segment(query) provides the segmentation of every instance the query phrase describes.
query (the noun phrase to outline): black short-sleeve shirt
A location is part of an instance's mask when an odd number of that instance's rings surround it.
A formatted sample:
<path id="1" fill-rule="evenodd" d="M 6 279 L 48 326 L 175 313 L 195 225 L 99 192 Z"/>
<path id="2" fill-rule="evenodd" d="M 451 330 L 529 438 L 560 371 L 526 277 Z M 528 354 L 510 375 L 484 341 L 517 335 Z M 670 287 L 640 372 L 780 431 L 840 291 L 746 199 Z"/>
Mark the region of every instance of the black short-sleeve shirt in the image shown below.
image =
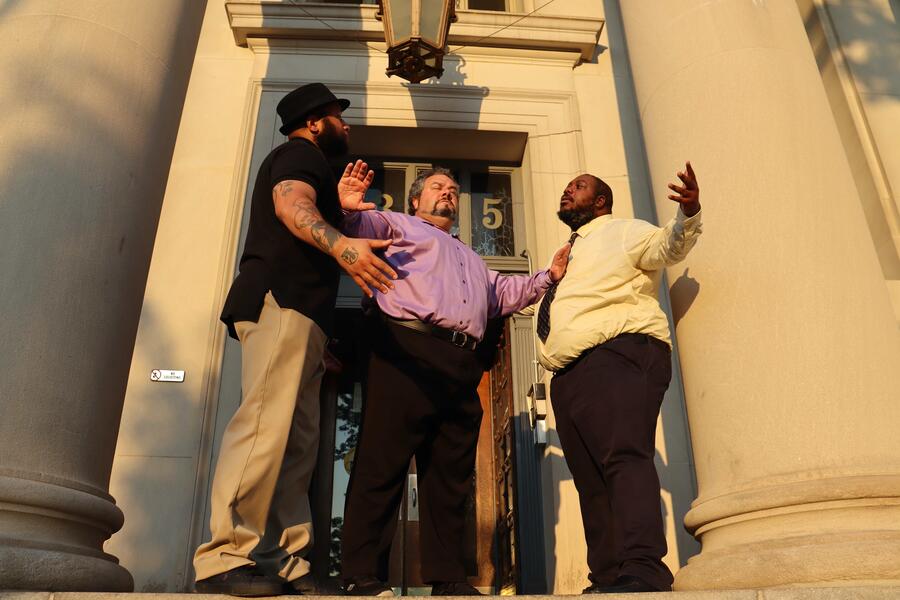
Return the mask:
<path id="1" fill-rule="evenodd" d="M 272 190 L 280 181 L 295 180 L 306 182 L 316 190 L 316 205 L 325 220 L 337 228 L 340 224 L 341 214 L 335 177 L 325 157 L 316 145 L 302 138 L 295 138 L 277 147 L 265 158 L 260 168 L 253 188 L 248 233 L 237 276 L 226 299 L 221 318 L 228 327 L 231 336 L 237 338 L 233 323 L 240 321 L 258 321 L 265 295 L 270 289 L 279 306 L 298 311 L 311 319 L 330 335 L 340 273 L 340 268 L 334 259 L 317 248 L 296 238 L 275 214 Z"/>

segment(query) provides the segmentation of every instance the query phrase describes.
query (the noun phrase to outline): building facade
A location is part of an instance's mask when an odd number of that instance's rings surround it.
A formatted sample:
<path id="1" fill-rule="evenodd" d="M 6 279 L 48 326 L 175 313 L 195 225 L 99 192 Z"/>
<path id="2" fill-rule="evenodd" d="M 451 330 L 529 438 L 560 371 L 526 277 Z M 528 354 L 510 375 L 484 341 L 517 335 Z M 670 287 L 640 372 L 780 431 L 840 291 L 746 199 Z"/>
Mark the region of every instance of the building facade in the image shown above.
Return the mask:
<path id="1" fill-rule="evenodd" d="M 687 261 L 668 270 L 663 298 L 676 344 L 674 377 L 660 416 L 656 447 L 669 552 L 677 590 L 900 582 L 900 285 L 900 67 L 900 3 L 887 0 L 459 0 L 442 78 L 415 85 L 387 76 L 383 30 L 373 3 L 284 0 L 170 0 L 154 3 L 19 1 L 0 6 L 0 30 L 15 51 L 0 59 L 19 87 L 2 93 L 14 119 L 3 123 L 4 187 L 0 239 L 4 313 L 21 317 L 3 322 L 3 422 L 0 426 L 0 589 L 50 581 L 58 589 L 128 589 L 143 591 L 189 591 L 193 550 L 207 536 L 209 485 L 221 434 L 240 399 L 240 349 L 217 319 L 241 253 L 254 174 L 268 151 L 283 141 L 274 105 L 289 89 L 317 80 L 350 100 L 351 152 L 379 170 L 371 194 L 382 210 L 405 210 L 405 190 L 420 168 L 449 166 L 462 184 L 459 235 L 499 271 L 514 273 L 540 269 L 569 235 L 555 214 L 567 181 L 586 171 L 603 178 L 614 190 L 616 215 L 663 223 L 675 213 L 665 185 L 691 159 L 702 187 L 705 233 Z M 504 325 L 497 362 L 479 387 L 485 412 L 470 511 L 470 571 L 477 586 L 498 593 L 575 593 L 586 585 L 587 566 L 577 496 L 556 435 L 551 407 L 527 394 L 532 384 L 550 379 L 535 366 L 532 317 L 517 314 Z M 316 513 L 315 568 L 337 573 L 343 500 L 361 407 L 358 291 L 346 280 L 339 291 L 336 353 L 342 364 L 325 379 L 319 469 L 312 494 Z M 416 571 L 417 509 L 413 465 L 392 560 L 392 583 L 410 594 L 422 586 Z M 89 573 L 75 588 L 40 567 L 48 556 Z M 160 370 L 183 371 L 183 381 L 160 381 Z M 40 197 L 60 220 L 40 217 Z M 62 197 L 47 178 L 65 183 Z"/>

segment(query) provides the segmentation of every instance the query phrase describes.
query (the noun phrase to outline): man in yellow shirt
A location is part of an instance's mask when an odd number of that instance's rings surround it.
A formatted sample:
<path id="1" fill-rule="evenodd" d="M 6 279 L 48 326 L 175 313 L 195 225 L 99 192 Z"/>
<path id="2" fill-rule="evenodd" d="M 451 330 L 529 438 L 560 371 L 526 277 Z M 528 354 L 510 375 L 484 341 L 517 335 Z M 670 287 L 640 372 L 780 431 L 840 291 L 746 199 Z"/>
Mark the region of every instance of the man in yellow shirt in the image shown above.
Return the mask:
<path id="1" fill-rule="evenodd" d="M 667 197 L 681 205 L 674 219 L 661 228 L 641 220 L 612 218 L 613 191 L 601 179 L 585 173 L 570 182 L 562 195 L 558 217 L 573 230 L 571 255 L 566 277 L 548 290 L 538 310 L 538 336 L 541 341 L 540 362 L 555 373 L 551 383 L 551 398 L 561 444 L 578 491 L 587 544 L 591 583 L 585 593 L 619 593 L 670 590 L 674 578 L 662 560 L 667 550 L 660 506 L 660 486 L 654 463 L 656 425 L 660 407 L 671 377 L 671 344 L 667 318 L 657 298 L 663 268 L 683 260 L 701 233 L 699 186 L 690 162 L 678 175 L 682 184 L 668 184 L 673 193 Z"/>

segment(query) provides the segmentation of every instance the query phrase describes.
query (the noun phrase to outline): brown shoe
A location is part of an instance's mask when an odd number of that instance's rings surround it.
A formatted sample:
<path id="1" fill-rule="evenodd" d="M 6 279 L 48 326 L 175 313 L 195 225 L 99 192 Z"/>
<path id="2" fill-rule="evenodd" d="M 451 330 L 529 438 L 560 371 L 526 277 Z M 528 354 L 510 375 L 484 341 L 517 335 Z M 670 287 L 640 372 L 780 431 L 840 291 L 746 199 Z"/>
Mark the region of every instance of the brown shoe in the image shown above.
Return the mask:
<path id="1" fill-rule="evenodd" d="M 433 584 L 431 594 L 433 596 L 480 596 L 485 595 L 467 582 L 438 582 Z"/>
<path id="2" fill-rule="evenodd" d="M 284 593 L 291 595 L 332 596 L 343 595 L 343 591 L 339 584 L 333 579 L 318 580 L 312 573 L 307 573 L 306 575 L 291 581 L 284 583 Z"/>
<path id="3" fill-rule="evenodd" d="M 245 597 L 276 596 L 282 594 L 282 582 L 271 578 L 262 573 L 255 565 L 245 565 L 195 582 L 195 592 L 206 594 L 224 594 Z"/>
<path id="4" fill-rule="evenodd" d="M 345 594 L 351 596 L 363 596 L 390 597 L 394 596 L 393 589 L 385 583 L 373 577 L 363 577 L 361 578 L 351 578 L 345 581 Z"/>

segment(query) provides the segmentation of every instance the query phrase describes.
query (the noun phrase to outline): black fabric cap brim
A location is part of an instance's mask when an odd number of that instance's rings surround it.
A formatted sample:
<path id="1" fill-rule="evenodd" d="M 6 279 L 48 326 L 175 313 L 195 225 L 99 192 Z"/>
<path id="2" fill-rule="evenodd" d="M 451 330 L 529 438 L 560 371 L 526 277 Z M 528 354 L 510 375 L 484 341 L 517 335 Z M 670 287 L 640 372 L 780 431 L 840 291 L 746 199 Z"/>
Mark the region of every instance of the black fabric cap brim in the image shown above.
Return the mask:
<path id="1" fill-rule="evenodd" d="M 318 106 L 312 108 L 305 114 L 282 125 L 279 130 L 283 135 L 287 135 L 296 129 L 300 124 L 304 122 L 307 115 L 320 107 L 333 101 L 329 101 Z M 350 101 L 346 99 L 340 98 L 337 101 L 343 113 L 350 105 Z"/>

